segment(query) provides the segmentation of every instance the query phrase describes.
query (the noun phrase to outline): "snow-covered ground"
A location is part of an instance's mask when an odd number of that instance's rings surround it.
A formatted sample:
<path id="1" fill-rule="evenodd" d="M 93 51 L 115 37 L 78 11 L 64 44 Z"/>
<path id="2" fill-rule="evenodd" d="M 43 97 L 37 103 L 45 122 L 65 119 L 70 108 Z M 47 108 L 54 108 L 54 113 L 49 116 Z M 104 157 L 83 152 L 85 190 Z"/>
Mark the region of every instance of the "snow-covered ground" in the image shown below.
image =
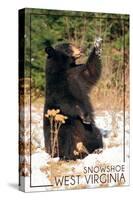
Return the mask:
<path id="1" fill-rule="evenodd" d="M 114 112 L 102 111 L 95 114 L 96 115 L 95 120 L 98 127 L 100 128 L 103 135 L 104 147 L 102 153 L 98 154 L 90 154 L 85 158 L 81 160 L 71 161 L 67 162 L 65 161 L 61 161 L 57 158 L 51 158 L 45 151 L 44 145 L 43 128 L 43 107 L 39 107 L 37 108 L 33 106 L 31 114 L 31 140 L 32 144 L 31 169 L 31 186 L 40 186 L 37 188 L 30 188 L 30 190 L 34 191 L 38 190 L 39 191 L 55 189 L 70 189 L 87 188 L 109 186 L 128 185 L 129 181 L 128 179 L 129 159 L 129 114 L 127 111 L 125 114 L 125 127 L 124 124 L 124 114 L 122 111 L 118 112 Z M 94 166 L 102 167 L 119 166 L 125 165 L 124 174 L 125 178 L 125 182 L 123 184 L 118 181 L 117 182 L 101 183 L 97 183 L 89 184 L 91 183 L 86 183 L 84 175 L 86 175 L 84 171 L 84 167 L 96 167 Z M 25 176 L 27 191 L 29 190 L 30 172 L 30 155 L 28 150 L 29 146 L 27 145 L 26 155 L 22 154 L 20 158 L 23 167 L 23 162 L 26 163 L 26 169 L 21 168 L 21 175 Z M 61 184 L 63 185 L 58 187 L 55 183 L 55 177 L 73 176 L 71 175 L 80 175 L 80 183 L 75 180 L 75 184 L 72 184 L 72 180 L 67 181 L 71 184 Z M 29 121 L 30 117 L 29 113 L 29 109 L 27 106 L 25 109 L 25 115 L 26 119 L 25 124 L 25 133 L 21 135 L 21 140 L 28 144 L 30 140 L 30 136 L 29 132 L 30 130 Z M 45 187 L 45 185 L 55 185 L 52 187 Z M 123 162 L 124 157 L 126 162 Z M 100 175 L 100 172 L 96 173 Z M 125 145 L 125 148 L 122 146 Z M 87 176 L 89 175 L 87 172 Z"/>

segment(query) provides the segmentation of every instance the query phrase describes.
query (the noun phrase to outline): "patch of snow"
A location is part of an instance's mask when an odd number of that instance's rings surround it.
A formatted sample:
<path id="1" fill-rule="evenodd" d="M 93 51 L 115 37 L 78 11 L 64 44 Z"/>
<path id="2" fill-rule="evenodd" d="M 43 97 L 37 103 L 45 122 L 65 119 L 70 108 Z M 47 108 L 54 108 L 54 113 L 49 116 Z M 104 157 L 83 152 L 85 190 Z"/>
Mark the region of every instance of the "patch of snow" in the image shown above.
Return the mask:
<path id="1" fill-rule="evenodd" d="M 122 111 L 116 112 L 101 111 L 101 114 L 96 115 L 95 119 L 97 127 L 99 127 L 103 136 L 104 146 L 103 152 L 100 154 L 90 154 L 82 160 L 78 160 L 73 164 L 70 165 L 70 169 L 66 172 L 66 176 L 67 175 L 72 173 L 71 169 L 74 169 L 73 173 L 82 173 L 84 166 L 97 166 L 98 163 L 102 164 L 117 165 L 123 164 L 123 156 L 124 152 L 123 145 L 125 143 L 125 149 L 126 169 L 125 173 L 127 177 L 127 183 L 128 181 L 129 158 L 129 114 L 127 111 L 125 114 L 125 128 L 124 127 L 124 116 Z M 35 107 L 32 107 L 32 124 L 31 128 L 32 132 L 32 143 L 37 147 L 36 152 L 32 154 L 31 159 L 32 174 L 31 178 L 32 182 L 32 185 L 47 185 L 51 184 L 49 177 L 50 173 L 50 170 L 47 174 L 41 171 L 41 168 L 45 166 L 49 166 L 49 163 L 52 162 L 58 163 L 59 158 L 52 158 L 45 152 L 44 147 L 43 124 L 43 108 L 38 111 Z M 29 109 L 24 109 L 27 114 L 27 120 L 29 116 Z M 28 183 L 30 178 L 26 176 L 26 186 Z M 29 156 L 25 156 L 26 159 L 29 163 Z M 19 159 L 23 162 L 23 156 Z M 92 185 L 91 187 L 96 187 L 99 185 Z M 123 133 L 125 136 L 125 141 L 123 139 Z M 65 189 L 63 185 L 60 189 Z M 40 191 L 45 189 L 43 187 Z M 52 190 L 50 188 L 46 190 Z M 27 138 L 30 136 L 26 136 Z M 125 132 L 124 134 L 124 128 Z M 109 185 L 112 186 L 112 184 Z M 67 161 L 66 164 L 67 166 Z"/>

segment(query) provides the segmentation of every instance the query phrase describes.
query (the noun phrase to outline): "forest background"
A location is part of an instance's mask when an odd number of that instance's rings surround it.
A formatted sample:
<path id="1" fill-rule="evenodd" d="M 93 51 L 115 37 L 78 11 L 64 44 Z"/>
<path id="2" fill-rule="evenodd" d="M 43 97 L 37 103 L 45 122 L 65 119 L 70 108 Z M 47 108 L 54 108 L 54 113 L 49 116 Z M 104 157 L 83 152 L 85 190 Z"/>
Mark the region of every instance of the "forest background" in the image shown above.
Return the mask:
<path id="1" fill-rule="evenodd" d="M 92 91 L 91 98 L 95 104 L 97 109 L 116 109 L 120 110 L 124 108 L 122 107 L 129 108 L 129 62 L 128 64 L 129 56 L 129 15 L 120 15 L 93 13 L 88 13 L 80 12 L 76 15 L 72 15 L 74 13 L 70 11 L 71 15 L 58 15 L 54 14 L 50 15 L 46 15 L 42 13 L 42 15 L 35 14 L 31 15 L 30 27 L 31 29 L 31 35 L 25 35 L 27 46 L 25 60 L 26 71 L 25 76 L 25 84 L 27 80 L 26 94 L 29 95 L 29 79 L 31 79 L 31 86 L 32 102 L 38 103 L 44 101 L 45 91 L 45 70 L 46 56 L 44 49 L 47 44 L 55 45 L 60 43 L 69 42 L 86 50 L 83 56 L 77 61 L 80 63 L 84 63 L 86 60 L 90 49 L 93 44 L 96 37 L 100 37 L 103 39 L 102 50 L 102 61 L 103 65 L 101 78 L 99 82 Z M 26 18 L 25 28 L 29 29 L 28 21 Z M 31 55 L 31 59 L 29 61 L 29 51 Z"/>

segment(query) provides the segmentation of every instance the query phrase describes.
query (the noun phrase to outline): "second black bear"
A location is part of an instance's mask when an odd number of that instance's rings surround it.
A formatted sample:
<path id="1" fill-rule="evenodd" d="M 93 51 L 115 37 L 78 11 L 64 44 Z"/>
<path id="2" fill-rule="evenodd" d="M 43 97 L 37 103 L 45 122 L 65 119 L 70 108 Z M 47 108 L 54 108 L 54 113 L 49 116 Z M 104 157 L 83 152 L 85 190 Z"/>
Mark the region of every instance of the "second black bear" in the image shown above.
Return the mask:
<path id="1" fill-rule="evenodd" d="M 80 55 L 80 51 L 74 50 L 73 45 L 67 44 L 59 45 L 55 48 L 51 47 L 46 47 L 46 52 L 48 55 L 46 66 L 46 98 L 44 114 L 46 113 L 48 109 L 60 109 L 62 114 L 67 115 L 68 119 L 65 124 L 62 125 L 59 134 L 59 153 L 60 158 L 65 159 L 74 159 L 79 158 L 79 154 L 75 154 L 77 148 L 77 144 L 82 144 L 89 153 L 91 153 L 96 149 L 103 147 L 102 137 L 100 131 L 95 125 L 93 114 L 93 110 L 88 96 L 89 91 L 99 78 L 101 73 L 101 63 L 99 55 L 100 45 L 101 41 L 97 40 L 94 45 L 88 58 L 86 64 L 76 65 L 75 58 L 78 58 Z M 45 117 L 44 124 L 44 129 L 45 143 L 46 151 L 51 154 L 50 139 L 50 126 L 49 122 Z M 86 156 L 86 151 L 82 152 L 82 157 Z"/>

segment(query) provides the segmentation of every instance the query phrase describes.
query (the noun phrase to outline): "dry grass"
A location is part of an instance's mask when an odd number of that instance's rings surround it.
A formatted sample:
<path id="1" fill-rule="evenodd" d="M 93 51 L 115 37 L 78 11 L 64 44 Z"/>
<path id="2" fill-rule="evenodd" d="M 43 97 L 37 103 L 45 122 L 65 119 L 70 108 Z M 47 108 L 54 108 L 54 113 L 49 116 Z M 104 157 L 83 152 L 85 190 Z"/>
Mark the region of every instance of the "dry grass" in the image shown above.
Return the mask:
<path id="1" fill-rule="evenodd" d="M 127 72 L 128 68 L 125 73 L 126 80 L 125 84 L 126 86 L 125 91 L 125 95 L 123 91 L 123 86 L 120 87 L 122 87 L 121 90 L 116 87 L 114 87 L 111 85 L 108 87 L 108 82 L 111 84 L 109 81 L 108 79 L 103 80 L 102 77 L 100 80 L 97 85 L 93 88 L 91 94 L 90 93 L 91 100 L 93 105 L 96 110 L 122 110 L 124 105 L 123 104 L 125 98 L 125 109 L 129 109 L 129 77 L 128 79 L 129 73 Z M 21 85 L 21 90 L 24 91 L 24 95 L 22 91 L 22 93 L 20 97 L 20 105 L 29 105 L 30 101 L 30 96 L 31 98 L 32 106 L 33 104 L 36 108 L 40 109 L 40 105 L 44 105 L 45 101 L 45 97 L 37 90 L 35 93 L 35 89 L 30 91 L 30 79 L 26 78 L 24 84 Z"/>
<path id="2" fill-rule="evenodd" d="M 41 172 L 46 173 L 48 178 L 51 183 L 51 184 L 56 185 L 54 184 L 55 182 L 54 177 L 62 177 L 67 175 L 68 176 L 75 175 L 73 176 L 79 175 L 79 172 L 76 172 L 76 165 L 80 164 L 80 161 L 76 160 L 78 161 L 58 161 L 56 162 L 51 159 L 52 160 L 47 163 L 47 166 L 44 166 L 40 168 Z M 81 185 L 76 186 L 72 186 L 70 187 L 74 189 L 82 187 L 83 185 L 79 184 Z M 80 174 L 81 178 L 84 175 L 81 171 Z M 56 186 L 54 187 L 58 187 L 60 186 Z M 66 187 L 67 189 L 67 186 Z"/>
<path id="3" fill-rule="evenodd" d="M 23 156 L 26 155 L 30 155 L 30 147 L 31 149 L 31 154 L 35 153 L 36 151 L 37 153 L 37 148 L 31 141 L 31 148 L 30 145 L 30 140 L 26 141 L 27 142 L 23 141 L 20 141 L 19 144 L 19 154 Z"/>
<path id="4" fill-rule="evenodd" d="M 53 176 L 62 176 L 69 172 L 69 175 L 74 175 L 72 174 L 79 175 L 75 173 L 75 167 L 74 167 L 75 165 L 80 163 L 80 161 L 76 160 L 78 161 L 57 161 L 59 162 L 52 161 L 52 158 L 51 161 L 50 160 L 47 164 L 47 166 L 45 166 L 41 167 L 41 171 L 44 172 L 48 173 L 49 170 L 51 172 Z M 71 171 L 72 169 L 72 173 Z"/>
<path id="5" fill-rule="evenodd" d="M 30 174 L 30 167 L 29 163 L 25 160 L 23 161 L 19 164 L 19 170 L 20 176 L 29 176 Z"/>

